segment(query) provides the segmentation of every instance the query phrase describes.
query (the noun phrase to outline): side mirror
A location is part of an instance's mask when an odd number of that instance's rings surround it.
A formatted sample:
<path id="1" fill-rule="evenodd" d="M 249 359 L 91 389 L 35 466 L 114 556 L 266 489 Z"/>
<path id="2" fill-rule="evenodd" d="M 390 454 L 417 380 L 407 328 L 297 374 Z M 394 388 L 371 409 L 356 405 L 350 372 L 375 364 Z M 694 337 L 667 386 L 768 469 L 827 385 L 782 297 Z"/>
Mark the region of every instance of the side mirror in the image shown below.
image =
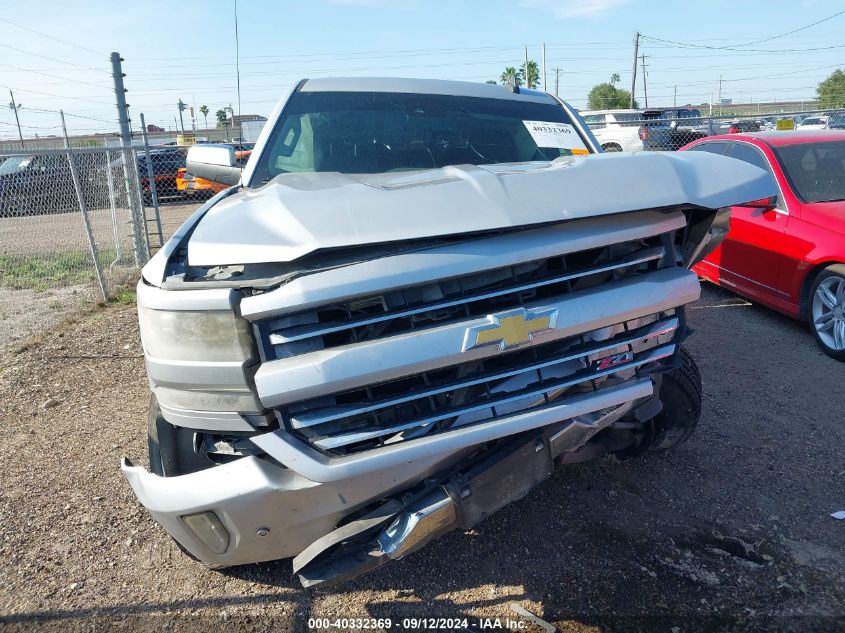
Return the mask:
<path id="1" fill-rule="evenodd" d="M 236 185 L 240 181 L 242 169 L 238 167 L 233 146 L 226 144 L 204 144 L 193 146 L 189 149 L 186 160 L 186 171 L 193 176 L 228 185 Z"/>
<path id="2" fill-rule="evenodd" d="M 778 200 L 778 196 L 774 196 L 758 199 L 735 205 L 733 206 L 744 208 L 768 210 L 776 207 Z"/>

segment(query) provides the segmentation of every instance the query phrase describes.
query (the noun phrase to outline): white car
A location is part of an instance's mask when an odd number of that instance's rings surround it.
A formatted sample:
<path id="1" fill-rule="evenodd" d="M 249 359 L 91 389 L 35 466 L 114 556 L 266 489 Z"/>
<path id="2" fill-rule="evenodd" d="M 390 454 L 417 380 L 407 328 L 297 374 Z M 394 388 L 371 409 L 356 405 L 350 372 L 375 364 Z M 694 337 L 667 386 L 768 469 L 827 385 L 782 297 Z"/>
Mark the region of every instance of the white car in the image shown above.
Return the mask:
<path id="1" fill-rule="evenodd" d="M 633 109 L 616 109 L 612 110 L 604 110 L 584 111 L 580 113 L 605 152 L 639 151 L 645 149 L 639 131 L 645 119 L 661 119 L 666 117 L 663 111 L 652 110 L 644 111 Z"/>
<path id="2" fill-rule="evenodd" d="M 821 116 L 819 117 L 806 117 L 797 127 L 797 129 L 806 130 L 810 130 L 827 129 L 828 125 L 828 116 Z"/>

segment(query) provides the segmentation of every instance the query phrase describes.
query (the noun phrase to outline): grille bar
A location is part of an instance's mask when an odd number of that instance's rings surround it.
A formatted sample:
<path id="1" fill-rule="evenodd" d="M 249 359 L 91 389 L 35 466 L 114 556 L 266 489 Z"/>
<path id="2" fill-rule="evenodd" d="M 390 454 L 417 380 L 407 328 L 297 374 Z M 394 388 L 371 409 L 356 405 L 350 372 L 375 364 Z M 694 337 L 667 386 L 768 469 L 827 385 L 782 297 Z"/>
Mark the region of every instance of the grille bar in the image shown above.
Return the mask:
<path id="1" fill-rule="evenodd" d="M 292 416 L 289 422 L 292 428 L 299 429 L 323 424 L 341 419 L 368 413 L 381 409 L 444 393 L 510 377 L 523 373 L 543 369 L 614 349 L 626 345 L 658 336 L 675 332 L 679 326 L 679 319 L 672 317 L 643 327 L 633 332 L 626 333 L 623 337 L 617 337 L 608 341 L 603 341 L 601 345 L 586 348 L 572 354 L 518 367 L 508 371 L 482 376 L 471 380 L 457 381 L 430 389 L 420 390 L 398 398 L 382 399 L 362 406 L 358 405 L 331 407 L 308 411 Z"/>
<path id="2" fill-rule="evenodd" d="M 597 274 L 610 272 L 659 260 L 665 256 L 665 249 L 661 246 L 641 249 L 609 264 L 585 268 L 572 272 L 526 283 L 502 288 L 493 291 L 462 296 L 450 301 L 436 302 L 410 309 L 386 312 L 373 317 L 334 323 L 287 327 L 282 332 L 276 331 L 270 333 L 268 338 L 270 345 L 281 345 L 351 329 L 375 324 L 381 322 L 415 315 L 525 291 L 541 287 L 575 280 Z"/>
<path id="3" fill-rule="evenodd" d="M 491 409 L 529 397 L 540 396 L 545 400 L 546 394 L 627 370 L 636 369 L 646 364 L 669 357 L 675 353 L 676 345 L 670 344 L 643 353 L 630 362 L 617 365 L 609 369 L 596 372 L 580 373 L 574 378 L 557 381 L 549 381 L 539 387 L 529 388 L 509 393 L 504 397 L 493 398 L 466 406 L 449 408 L 435 415 L 419 418 L 403 423 L 368 431 L 346 433 L 312 440 L 313 445 L 325 450 L 330 450 L 412 429 L 428 426 L 442 420 L 486 409 Z"/>

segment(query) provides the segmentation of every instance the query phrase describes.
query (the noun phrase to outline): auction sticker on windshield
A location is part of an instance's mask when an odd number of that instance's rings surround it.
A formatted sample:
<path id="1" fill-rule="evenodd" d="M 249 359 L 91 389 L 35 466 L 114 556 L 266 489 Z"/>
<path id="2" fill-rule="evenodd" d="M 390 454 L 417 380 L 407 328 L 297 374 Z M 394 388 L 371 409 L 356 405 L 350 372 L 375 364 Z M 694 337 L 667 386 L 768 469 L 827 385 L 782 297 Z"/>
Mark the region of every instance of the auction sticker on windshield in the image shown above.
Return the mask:
<path id="1" fill-rule="evenodd" d="M 576 155 L 589 154 L 588 149 L 572 124 L 557 122 L 533 121 L 522 121 L 538 147 L 565 149 Z"/>

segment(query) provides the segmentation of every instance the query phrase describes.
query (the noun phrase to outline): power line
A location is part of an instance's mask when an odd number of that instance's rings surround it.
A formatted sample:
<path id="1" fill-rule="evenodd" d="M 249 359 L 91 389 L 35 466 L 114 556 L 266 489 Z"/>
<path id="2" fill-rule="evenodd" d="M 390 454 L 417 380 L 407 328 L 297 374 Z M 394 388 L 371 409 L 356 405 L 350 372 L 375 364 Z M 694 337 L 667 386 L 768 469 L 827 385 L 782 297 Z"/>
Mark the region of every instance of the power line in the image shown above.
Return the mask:
<path id="1" fill-rule="evenodd" d="M 25 54 L 37 57 L 51 61 L 57 62 L 76 67 L 80 69 L 90 70 L 98 72 L 107 72 L 106 70 L 90 66 L 87 66 L 65 61 L 57 58 L 48 56 L 18 48 L 7 44 L 0 43 L 0 46 Z"/>
<path id="2" fill-rule="evenodd" d="M 52 93 L 48 93 L 27 89 L 19 88 L 15 88 L 15 92 L 24 92 L 48 97 L 52 99 L 69 99 L 94 103 L 101 105 L 111 105 L 106 102 L 82 97 L 77 97 L 65 95 L 56 95 Z M 1 86 L 5 89 L 12 89 L 8 86 Z M 41 98 L 36 100 L 42 100 Z"/>
<path id="3" fill-rule="evenodd" d="M 65 116 L 113 124 L 117 123 L 116 119 L 105 119 L 94 117 L 76 114 L 65 111 L 64 114 Z M 32 108 L 30 107 L 25 110 L 30 111 L 48 113 L 60 114 L 60 110 L 55 110 L 39 108 Z"/>
<path id="4" fill-rule="evenodd" d="M 838 68 L 842 64 L 835 64 L 828 66 L 814 67 L 804 68 L 792 71 L 781 73 L 766 75 L 729 79 L 722 79 L 724 83 L 731 82 L 750 81 L 754 80 L 775 78 L 780 77 L 833 68 Z M 673 85 L 682 86 L 688 86 L 713 83 L 713 80 L 702 80 L 684 83 L 676 83 L 654 84 L 652 86 L 669 86 Z"/>
<path id="5" fill-rule="evenodd" d="M 749 42 L 737 44 L 732 46 L 712 46 L 688 43 L 683 44 L 679 42 L 674 42 L 670 40 L 664 40 L 647 36 L 642 36 L 647 40 L 669 42 L 692 48 L 701 48 L 715 50 L 723 50 L 739 52 L 752 49 L 746 49 L 745 47 L 767 42 L 785 37 L 808 29 L 828 21 L 845 14 L 845 9 L 814 22 L 783 33 Z M 819 50 L 825 50 L 828 48 L 838 48 L 842 46 L 838 45 L 836 46 L 822 48 L 796 49 L 784 50 L 779 52 L 799 52 Z M 765 51 L 768 52 L 778 52 L 776 51 Z"/>
<path id="6" fill-rule="evenodd" d="M 693 44 L 649 36 L 643 34 L 642 38 L 658 44 L 670 44 L 675 46 L 662 46 L 665 48 L 679 48 L 696 49 L 719 50 L 735 52 L 777 53 L 786 53 L 809 52 L 845 48 L 845 44 L 799 49 L 752 49 L 733 47 L 711 46 Z"/>
<path id="7" fill-rule="evenodd" d="M 64 44 L 87 52 L 95 54 L 104 58 L 107 57 L 104 53 L 62 39 L 36 30 L 22 25 L 4 18 L 0 18 L 0 21 L 41 36 Z"/>
<path id="8" fill-rule="evenodd" d="M 94 86 L 100 88 L 104 88 L 104 85 L 89 81 L 66 78 L 37 70 L 26 68 L 4 63 L 0 63 L 1 66 L 24 72 L 29 72 L 52 78 L 71 83 L 75 83 Z"/>
<path id="9" fill-rule="evenodd" d="M 788 36 L 801 31 L 805 30 L 822 23 L 828 21 L 841 15 L 845 14 L 845 9 L 827 17 L 812 23 L 787 32 L 745 44 L 741 44 L 737 46 L 748 46 L 757 44 Z"/>

